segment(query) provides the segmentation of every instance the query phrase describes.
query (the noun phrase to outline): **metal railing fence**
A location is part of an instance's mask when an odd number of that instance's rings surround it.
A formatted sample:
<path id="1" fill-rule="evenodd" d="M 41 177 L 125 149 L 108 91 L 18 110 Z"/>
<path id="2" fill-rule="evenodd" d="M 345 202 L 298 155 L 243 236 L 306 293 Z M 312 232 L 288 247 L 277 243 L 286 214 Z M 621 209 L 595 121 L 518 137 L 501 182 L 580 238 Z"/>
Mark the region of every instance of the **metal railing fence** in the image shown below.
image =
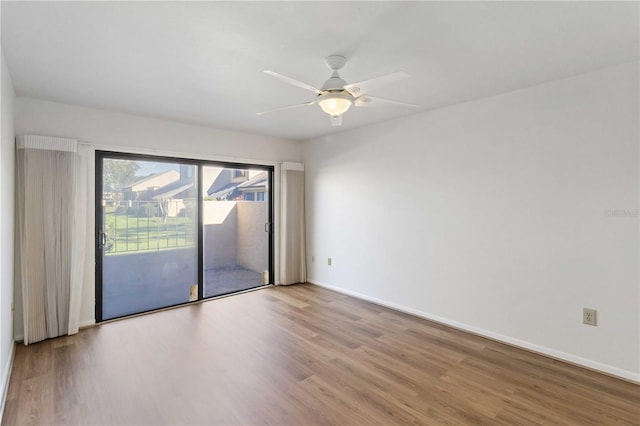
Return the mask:
<path id="1" fill-rule="evenodd" d="M 105 206 L 103 219 L 106 236 L 105 252 L 107 255 L 134 252 L 160 250 L 187 247 L 195 247 L 197 239 L 197 226 L 195 218 L 195 200 L 181 199 L 176 200 L 152 201 L 141 200 L 116 202 L 109 206 Z"/>

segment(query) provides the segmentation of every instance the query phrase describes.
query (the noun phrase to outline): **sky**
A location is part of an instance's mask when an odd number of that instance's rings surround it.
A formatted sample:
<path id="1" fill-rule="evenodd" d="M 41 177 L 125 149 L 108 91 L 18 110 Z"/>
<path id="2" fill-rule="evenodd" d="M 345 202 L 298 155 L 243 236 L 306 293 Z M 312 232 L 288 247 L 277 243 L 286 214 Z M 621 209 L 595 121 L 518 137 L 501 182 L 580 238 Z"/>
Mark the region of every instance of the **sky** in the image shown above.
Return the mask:
<path id="1" fill-rule="evenodd" d="M 136 173 L 136 176 L 143 177 L 148 176 L 152 174 L 159 173 L 169 170 L 174 170 L 179 171 L 179 165 L 175 163 L 153 162 L 141 161 L 137 161 L 139 168 Z"/>

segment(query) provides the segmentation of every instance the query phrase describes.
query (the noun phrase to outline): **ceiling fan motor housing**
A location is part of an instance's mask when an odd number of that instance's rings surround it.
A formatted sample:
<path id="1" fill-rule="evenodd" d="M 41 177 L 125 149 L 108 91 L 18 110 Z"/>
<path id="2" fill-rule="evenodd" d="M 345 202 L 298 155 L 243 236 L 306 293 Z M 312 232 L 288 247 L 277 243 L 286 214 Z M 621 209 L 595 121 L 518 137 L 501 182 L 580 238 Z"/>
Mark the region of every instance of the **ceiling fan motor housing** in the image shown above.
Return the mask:
<path id="1" fill-rule="evenodd" d="M 343 91 L 345 86 L 347 85 L 346 81 L 341 78 L 338 73 L 338 70 L 344 66 L 346 62 L 346 58 L 342 56 L 338 55 L 332 55 L 327 57 L 325 61 L 327 65 L 333 72 L 332 76 L 324 83 L 320 90 L 323 92 L 334 91 Z"/>
<path id="2" fill-rule="evenodd" d="M 323 85 L 320 90 L 323 92 L 328 91 L 342 91 L 347 82 L 341 78 L 336 71 Z"/>
<path id="3" fill-rule="evenodd" d="M 341 69 L 346 63 L 347 60 L 346 57 L 339 55 L 329 55 L 325 60 L 326 63 L 329 68 L 334 71 Z"/>

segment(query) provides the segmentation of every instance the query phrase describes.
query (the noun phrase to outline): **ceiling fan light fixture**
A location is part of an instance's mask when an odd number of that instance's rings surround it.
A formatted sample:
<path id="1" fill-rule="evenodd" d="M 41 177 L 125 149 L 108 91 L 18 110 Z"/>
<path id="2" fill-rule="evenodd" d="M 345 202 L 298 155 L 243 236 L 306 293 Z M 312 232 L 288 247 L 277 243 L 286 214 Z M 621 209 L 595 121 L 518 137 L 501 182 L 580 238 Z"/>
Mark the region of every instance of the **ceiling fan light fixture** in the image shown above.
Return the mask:
<path id="1" fill-rule="evenodd" d="M 340 126 L 342 122 L 342 115 L 349 110 L 351 106 L 357 107 L 385 105 L 409 107 L 416 108 L 420 106 L 381 98 L 372 97 L 367 94 L 371 89 L 395 82 L 409 76 L 404 72 L 400 71 L 351 84 L 342 79 L 337 71 L 346 64 L 346 57 L 339 55 L 332 55 L 326 58 L 326 64 L 333 71 L 331 77 L 322 85 L 320 89 L 273 71 L 267 70 L 263 72 L 286 83 L 315 93 L 316 97 L 312 100 L 304 103 L 277 108 L 257 113 L 261 115 L 272 112 L 313 105 L 317 103 L 324 112 L 329 115 L 332 126 Z"/>
<path id="2" fill-rule="evenodd" d="M 338 116 L 346 112 L 351 106 L 353 102 L 353 98 L 350 94 L 338 93 L 326 93 L 319 96 L 317 101 L 323 111 L 331 116 Z"/>

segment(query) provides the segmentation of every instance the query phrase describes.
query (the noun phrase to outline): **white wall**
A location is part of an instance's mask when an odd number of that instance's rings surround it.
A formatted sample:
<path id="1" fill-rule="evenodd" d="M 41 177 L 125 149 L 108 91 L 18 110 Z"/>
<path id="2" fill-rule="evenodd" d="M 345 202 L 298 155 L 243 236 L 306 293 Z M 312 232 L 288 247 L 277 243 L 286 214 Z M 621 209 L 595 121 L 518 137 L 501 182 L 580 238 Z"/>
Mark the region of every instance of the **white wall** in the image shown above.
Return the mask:
<path id="1" fill-rule="evenodd" d="M 13 314 L 11 309 L 13 302 L 14 238 L 14 178 L 15 156 L 14 112 L 14 90 L 10 76 L 3 53 L 0 52 L 1 62 L 0 68 L 1 94 L 0 163 L 0 399 L 0 419 L 5 399 L 5 393 L 9 378 L 14 346 L 13 329 Z"/>
<path id="2" fill-rule="evenodd" d="M 99 149 L 203 159 L 236 161 L 260 164 L 274 164 L 284 161 L 300 161 L 302 157 L 302 147 L 299 142 L 276 138 L 216 129 L 163 120 L 40 100 L 18 97 L 15 102 L 15 131 L 16 135 L 33 134 L 73 138 L 93 144 L 100 145 Z M 86 255 L 91 268 L 86 277 L 83 290 L 80 325 L 87 325 L 94 322 L 95 285 L 93 268 L 94 254 L 92 251 Z M 21 306 L 16 305 L 15 332 L 19 338 L 22 334 L 22 321 Z M 93 213 L 94 200 L 90 199 L 87 208 Z M 94 224 L 92 220 L 88 229 L 94 230 Z M 16 290 L 16 299 L 20 298 L 19 289 Z M 90 188 L 94 188 L 94 181 L 89 181 Z M 88 232 L 89 238 L 93 239 L 93 232 Z"/>
<path id="3" fill-rule="evenodd" d="M 299 143 L 284 139 L 216 129 L 170 121 L 46 101 L 17 97 L 15 107 L 16 125 L 16 134 L 37 134 L 73 138 L 92 143 L 138 150 L 157 151 L 161 153 L 174 153 L 180 156 L 188 155 L 197 158 L 214 156 L 227 159 L 269 161 L 278 161 L 301 158 L 301 147 Z"/>
<path id="4" fill-rule="evenodd" d="M 633 380 L 640 381 L 639 200 L 639 63 L 626 64 L 489 98 L 419 114 L 305 142 L 308 239 L 307 248 L 310 281 L 373 300 Z M 581 324 L 582 306 L 598 309 L 598 327 Z M 327 266 L 327 257 L 332 257 L 333 266 Z"/>

